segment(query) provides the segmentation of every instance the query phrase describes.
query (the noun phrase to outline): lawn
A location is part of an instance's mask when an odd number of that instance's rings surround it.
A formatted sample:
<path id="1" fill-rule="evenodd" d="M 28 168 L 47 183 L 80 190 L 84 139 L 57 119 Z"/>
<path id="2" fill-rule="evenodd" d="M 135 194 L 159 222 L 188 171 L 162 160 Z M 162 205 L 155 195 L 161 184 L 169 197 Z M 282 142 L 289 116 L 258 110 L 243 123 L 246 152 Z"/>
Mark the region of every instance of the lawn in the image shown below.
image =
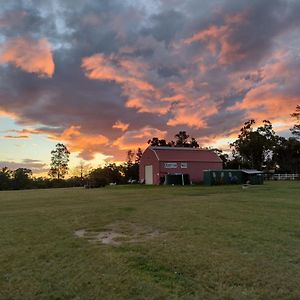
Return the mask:
<path id="1" fill-rule="evenodd" d="M 198 187 L 180 187 L 114 186 L 97 189 L 61 189 L 0 192 L 0 299 L 190 299 L 300 299 L 300 182 L 268 182 L 264 185 L 243 189 L 239 186 Z"/>

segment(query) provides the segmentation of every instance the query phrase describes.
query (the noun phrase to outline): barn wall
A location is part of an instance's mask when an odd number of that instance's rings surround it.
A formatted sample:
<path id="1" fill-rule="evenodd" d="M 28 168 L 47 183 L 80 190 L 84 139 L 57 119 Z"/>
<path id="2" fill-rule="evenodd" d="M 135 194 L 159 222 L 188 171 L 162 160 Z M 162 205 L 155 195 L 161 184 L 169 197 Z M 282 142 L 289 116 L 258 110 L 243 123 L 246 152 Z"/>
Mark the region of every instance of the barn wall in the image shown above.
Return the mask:
<path id="1" fill-rule="evenodd" d="M 141 159 L 140 163 L 139 172 L 139 176 L 140 182 L 143 182 L 145 178 L 145 166 L 148 165 L 152 165 L 153 167 L 153 184 L 159 184 L 159 175 L 158 177 L 159 169 L 159 164 L 155 154 L 151 149 L 147 148 L 144 152 Z"/>
<path id="2" fill-rule="evenodd" d="M 194 183 L 198 183 L 203 181 L 203 177 L 204 175 L 203 171 L 206 170 L 212 169 L 217 170 L 221 170 L 222 168 L 222 162 L 190 162 L 186 161 L 187 165 L 187 168 L 181 168 L 181 162 L 177 162 L 177 168 L 167 168 L 165 167 L 165 163 L 170 163 L 168 162 L 163 162 L 163 161 L 159 163 L 159 171 L 160 177 L 164 177 L 167 174 L 173 174 L 178 173 L 189 174 L 190 178 L 190 180 Z"/>

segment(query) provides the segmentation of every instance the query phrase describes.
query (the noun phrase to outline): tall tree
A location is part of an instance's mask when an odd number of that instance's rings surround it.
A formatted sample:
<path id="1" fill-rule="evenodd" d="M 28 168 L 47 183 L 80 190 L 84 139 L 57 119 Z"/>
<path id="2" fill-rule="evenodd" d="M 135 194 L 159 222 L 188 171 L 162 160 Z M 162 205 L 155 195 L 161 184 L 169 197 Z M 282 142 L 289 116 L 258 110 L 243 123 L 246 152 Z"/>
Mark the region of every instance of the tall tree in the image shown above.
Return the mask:
<path id="1" fill-rule="evenodd" d="M 59 144 L 56 144 L 55 149 L 51 151 L 51 162 L 49 174 L 51 177 L 55 177 L 58 179 L 62 179 L 68 172 L 68 166 L 70 153 L 65 145 L 61 143 L 57 143 Z"/>
<path id="2" fill-rule="evenodd" d="M 175 146 L 178 147 L 188 147 L 188 141 L 189 135 L 185 132 L 187 131 L 178 131 L 180 132 L 175 135 Z"/>
<path id="3" fill-rule="evenodd" d="M 3 167 L 5 168 L 0 169 L 0 190 L 6 190 L 10 188 L 10 183 L 12 177 L 12 173 L 7 167 Z"/>
<path id="4" fill-rule="evenodd" d="M 92 168 L 90 164 L 86 164 L 84 161 L 80 161 L 80 163 L 75 167 L 71 170 L 72 177 L 73 176 L 79 177 L 82 180 L 91 172 Z"/>
<path id="5" fill-rule="evenodd" d="M 138 148 L 136 153 L 135 162 L 135 163 L 139 165 L 141 160 L 142 155 L 143 153 L 141 148 Z"/>
<path id="6" fill-rule="evenodd" d="M 278 137 L 278 139 L 276 145 L 274 149 L 274 157 L 273 159 L 280 173 L 300 173 L 300 143 L 297 139 L 292 137 L 287 139 L 283 137 Z"/>
<path id="7" fill-rule="evenodd" d="M 291 129 L 292 134 L 297 138 L 300 138 L 300 105 L 297 105 L 296 110 L 293 114 L 290 115 L 295 119 L 296 123 Z"/>
<path id="8" fill-rule="evenodd" d="M 246 121 L 241 129 L 237 140 L 230 145 L 233 150 L 233 155 L 236 160 L 240 160 L 243 165 L 248 165 L 252 168 L 258 169 L 262 169 L 265 163 L 269 160 L 275 145 L 276 138 L 270 121 L 266 120 L 263 121 L 263 125 L 254 130 L 255 120 Z"/>

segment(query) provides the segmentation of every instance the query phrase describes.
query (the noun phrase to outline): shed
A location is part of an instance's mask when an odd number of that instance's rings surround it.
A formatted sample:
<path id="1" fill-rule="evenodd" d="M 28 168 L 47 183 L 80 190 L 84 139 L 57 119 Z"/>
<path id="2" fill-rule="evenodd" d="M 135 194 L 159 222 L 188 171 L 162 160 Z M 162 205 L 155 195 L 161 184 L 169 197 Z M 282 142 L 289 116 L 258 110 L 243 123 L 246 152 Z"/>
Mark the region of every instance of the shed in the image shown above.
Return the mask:
<path id="1" fill-rule="evenodd" d="M 191 183 L 199 183 L 203 181 L 204 170 L 211 169 L 222 170 L 222 161 L 215 152 L 210 150 L 194 148 L 174 147 L 157 147 L 149 146 L 144 152 L 141 158 L 139 172 L 139 176 L 140 182 L 144 182 L 146 184 L 164 184 L 166 175 L 173 174 L 188 176 Z"/>
<path id="2" fill-rule="evenodd" d="M 204 173 L 204 184 L 207 185 L 213 185 L 234 184 L 243 184 L 247 183 L 254 184 L 263 184 L 263 172 L 257 170 L 249 169 L 227 169 L 223 170 L 205 170 Z"/>

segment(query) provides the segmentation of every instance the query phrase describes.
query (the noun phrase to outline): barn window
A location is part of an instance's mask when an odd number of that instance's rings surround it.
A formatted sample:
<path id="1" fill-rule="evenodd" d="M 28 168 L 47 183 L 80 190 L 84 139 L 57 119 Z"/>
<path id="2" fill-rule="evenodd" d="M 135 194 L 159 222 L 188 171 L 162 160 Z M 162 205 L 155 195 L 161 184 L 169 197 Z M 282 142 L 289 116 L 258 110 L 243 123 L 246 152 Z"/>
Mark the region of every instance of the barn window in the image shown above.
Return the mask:
<path id="1" fill-rule="evenodd" d="M 168 169 L 177 168 L 177 163 L 173 162 L 169 163 L 166 163 L 164 164 L 165 168 L 170 168 Z"/>
<path id="2" fill-rule="evenodd" d="M 187 168 L 187 162 L 182 162 L 181 164 L 181 168 Z"/>

